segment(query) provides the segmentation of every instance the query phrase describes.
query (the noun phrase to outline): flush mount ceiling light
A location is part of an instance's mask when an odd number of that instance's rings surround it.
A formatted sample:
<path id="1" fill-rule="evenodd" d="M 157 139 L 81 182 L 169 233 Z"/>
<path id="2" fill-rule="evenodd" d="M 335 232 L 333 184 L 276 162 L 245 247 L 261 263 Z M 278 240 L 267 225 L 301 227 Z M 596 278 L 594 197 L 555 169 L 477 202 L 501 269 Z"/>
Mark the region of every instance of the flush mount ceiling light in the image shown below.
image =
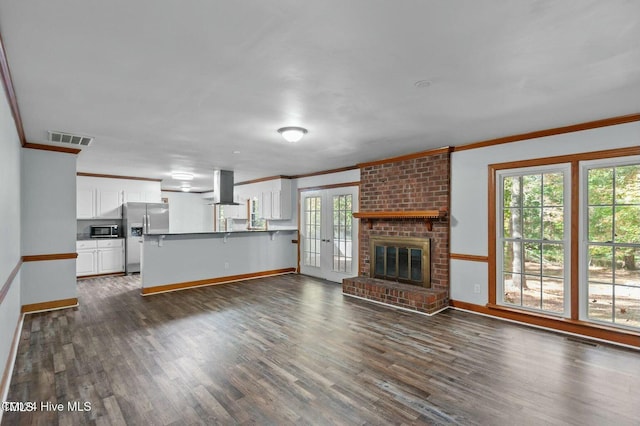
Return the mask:
<path id="1" fill-rule="evenodd" d="M 284 127 L 277 130 L 283 137 L 287 141 L 291 143 L 295 143 L 302 139 L 303 136 L 308 132 L 305 128 L 292 126 L 293 127 Z"/>
<path id="2" fill-rule="evenodd" d="M 171 174 L 172 179 L 177 180 L 189 180 L 187 181 L 193 180 L 194 177 L 193 174 L 184 172 L 176 172 Z"/>

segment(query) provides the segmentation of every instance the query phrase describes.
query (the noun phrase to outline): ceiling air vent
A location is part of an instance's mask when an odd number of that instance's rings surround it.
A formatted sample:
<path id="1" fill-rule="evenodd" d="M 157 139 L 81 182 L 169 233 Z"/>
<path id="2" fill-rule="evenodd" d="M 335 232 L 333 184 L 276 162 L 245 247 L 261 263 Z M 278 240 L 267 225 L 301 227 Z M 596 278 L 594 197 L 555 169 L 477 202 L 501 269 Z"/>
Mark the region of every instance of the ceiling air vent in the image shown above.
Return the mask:
<path id="1" fill-rule="evenodd" d="M 63 143 L 67 144 L 85 146 L 89 146 L 94 139 L 93 137 L 78 135 L 56 131 L 49 131 L 49 141 L 52 142 Z"/>

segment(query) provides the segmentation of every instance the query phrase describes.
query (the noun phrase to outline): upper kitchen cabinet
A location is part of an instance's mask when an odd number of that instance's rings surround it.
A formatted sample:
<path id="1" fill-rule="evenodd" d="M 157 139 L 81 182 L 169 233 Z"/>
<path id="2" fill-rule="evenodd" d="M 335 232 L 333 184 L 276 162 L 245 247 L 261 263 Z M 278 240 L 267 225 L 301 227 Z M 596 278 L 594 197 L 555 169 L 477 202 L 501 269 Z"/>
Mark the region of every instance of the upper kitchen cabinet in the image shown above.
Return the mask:
<path id="1" fill-rule="evenodd" d="M 272 187 L 261 193 L 261 215 L 264 219 L 275 220 L 287 220 L 292 218 L 291 179 L 278 179 L 273 181 L 272 182 Z"/>
<path id="2" fill-rule="evenodd" d="M 116 179 L 106 179 L 82 176 L 77 176 L 77 208 L 76 210 L 78 219 L 119 219 L 123 216 L 121 207 L 124 199 L 124 191 L 121 184 L 117 182 L 110 182 Z"/>
<path id="3" fill-rule="evenodd" d="M 77 176 L 77 219 L 122 219 L 122 203 L 127 202 L 139 201 L 144 202 L 161 202 L 160 187 L 160 182 L 112 178 L 105 178 L 89 176 Z"/>
<path id="4" fill-rule="evenodd" d="M 131 180 L 124 180 L 125 188 L 125 202 L 138 202 L 157 203 L 161 202 L 161 186 L 160 182 L 153 181 Z"/>

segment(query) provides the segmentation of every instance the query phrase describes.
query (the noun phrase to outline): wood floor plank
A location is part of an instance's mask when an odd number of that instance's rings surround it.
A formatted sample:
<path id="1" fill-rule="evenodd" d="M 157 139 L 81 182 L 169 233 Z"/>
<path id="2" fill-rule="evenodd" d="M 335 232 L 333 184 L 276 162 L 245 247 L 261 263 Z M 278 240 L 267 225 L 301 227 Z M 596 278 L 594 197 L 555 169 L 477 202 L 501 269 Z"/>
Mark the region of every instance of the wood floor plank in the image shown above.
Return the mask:
<path id="1" fill-rule="evenodd" d="M 65 411 L 5 412 L 1 425 L 79 425 L 311 424 L 433 424 L 494 425 L 535 424 L 570 425 L 635 424 L 640 417 L 640 352 L 598 343 L 588 345 L 561 335 L 450 309 L 430 318 L 342 296 L 340 285 L 293 274 L 163 294 L 141 298 L 139 276 L 103 277 L 78 282 L 79 308 L 26 315 L 7 400 L 63 403 Z M 66 404 L 89 401 L 92 410 L 85 412 L 68 410 Z"/>

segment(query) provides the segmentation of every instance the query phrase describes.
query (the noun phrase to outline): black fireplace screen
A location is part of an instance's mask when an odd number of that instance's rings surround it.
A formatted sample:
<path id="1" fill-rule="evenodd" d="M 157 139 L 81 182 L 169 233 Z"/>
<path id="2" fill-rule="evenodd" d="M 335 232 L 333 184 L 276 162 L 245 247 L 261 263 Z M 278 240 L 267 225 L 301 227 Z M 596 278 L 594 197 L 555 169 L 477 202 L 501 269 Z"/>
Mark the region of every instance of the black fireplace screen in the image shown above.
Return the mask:
<path id="1" fill-rule="evenodd" d="M 373 237 L 371 241 L 372 267 L 372 276 L 378 278 L 391 280 L 430 287 L 429 243 L 429 239 Z"/>

